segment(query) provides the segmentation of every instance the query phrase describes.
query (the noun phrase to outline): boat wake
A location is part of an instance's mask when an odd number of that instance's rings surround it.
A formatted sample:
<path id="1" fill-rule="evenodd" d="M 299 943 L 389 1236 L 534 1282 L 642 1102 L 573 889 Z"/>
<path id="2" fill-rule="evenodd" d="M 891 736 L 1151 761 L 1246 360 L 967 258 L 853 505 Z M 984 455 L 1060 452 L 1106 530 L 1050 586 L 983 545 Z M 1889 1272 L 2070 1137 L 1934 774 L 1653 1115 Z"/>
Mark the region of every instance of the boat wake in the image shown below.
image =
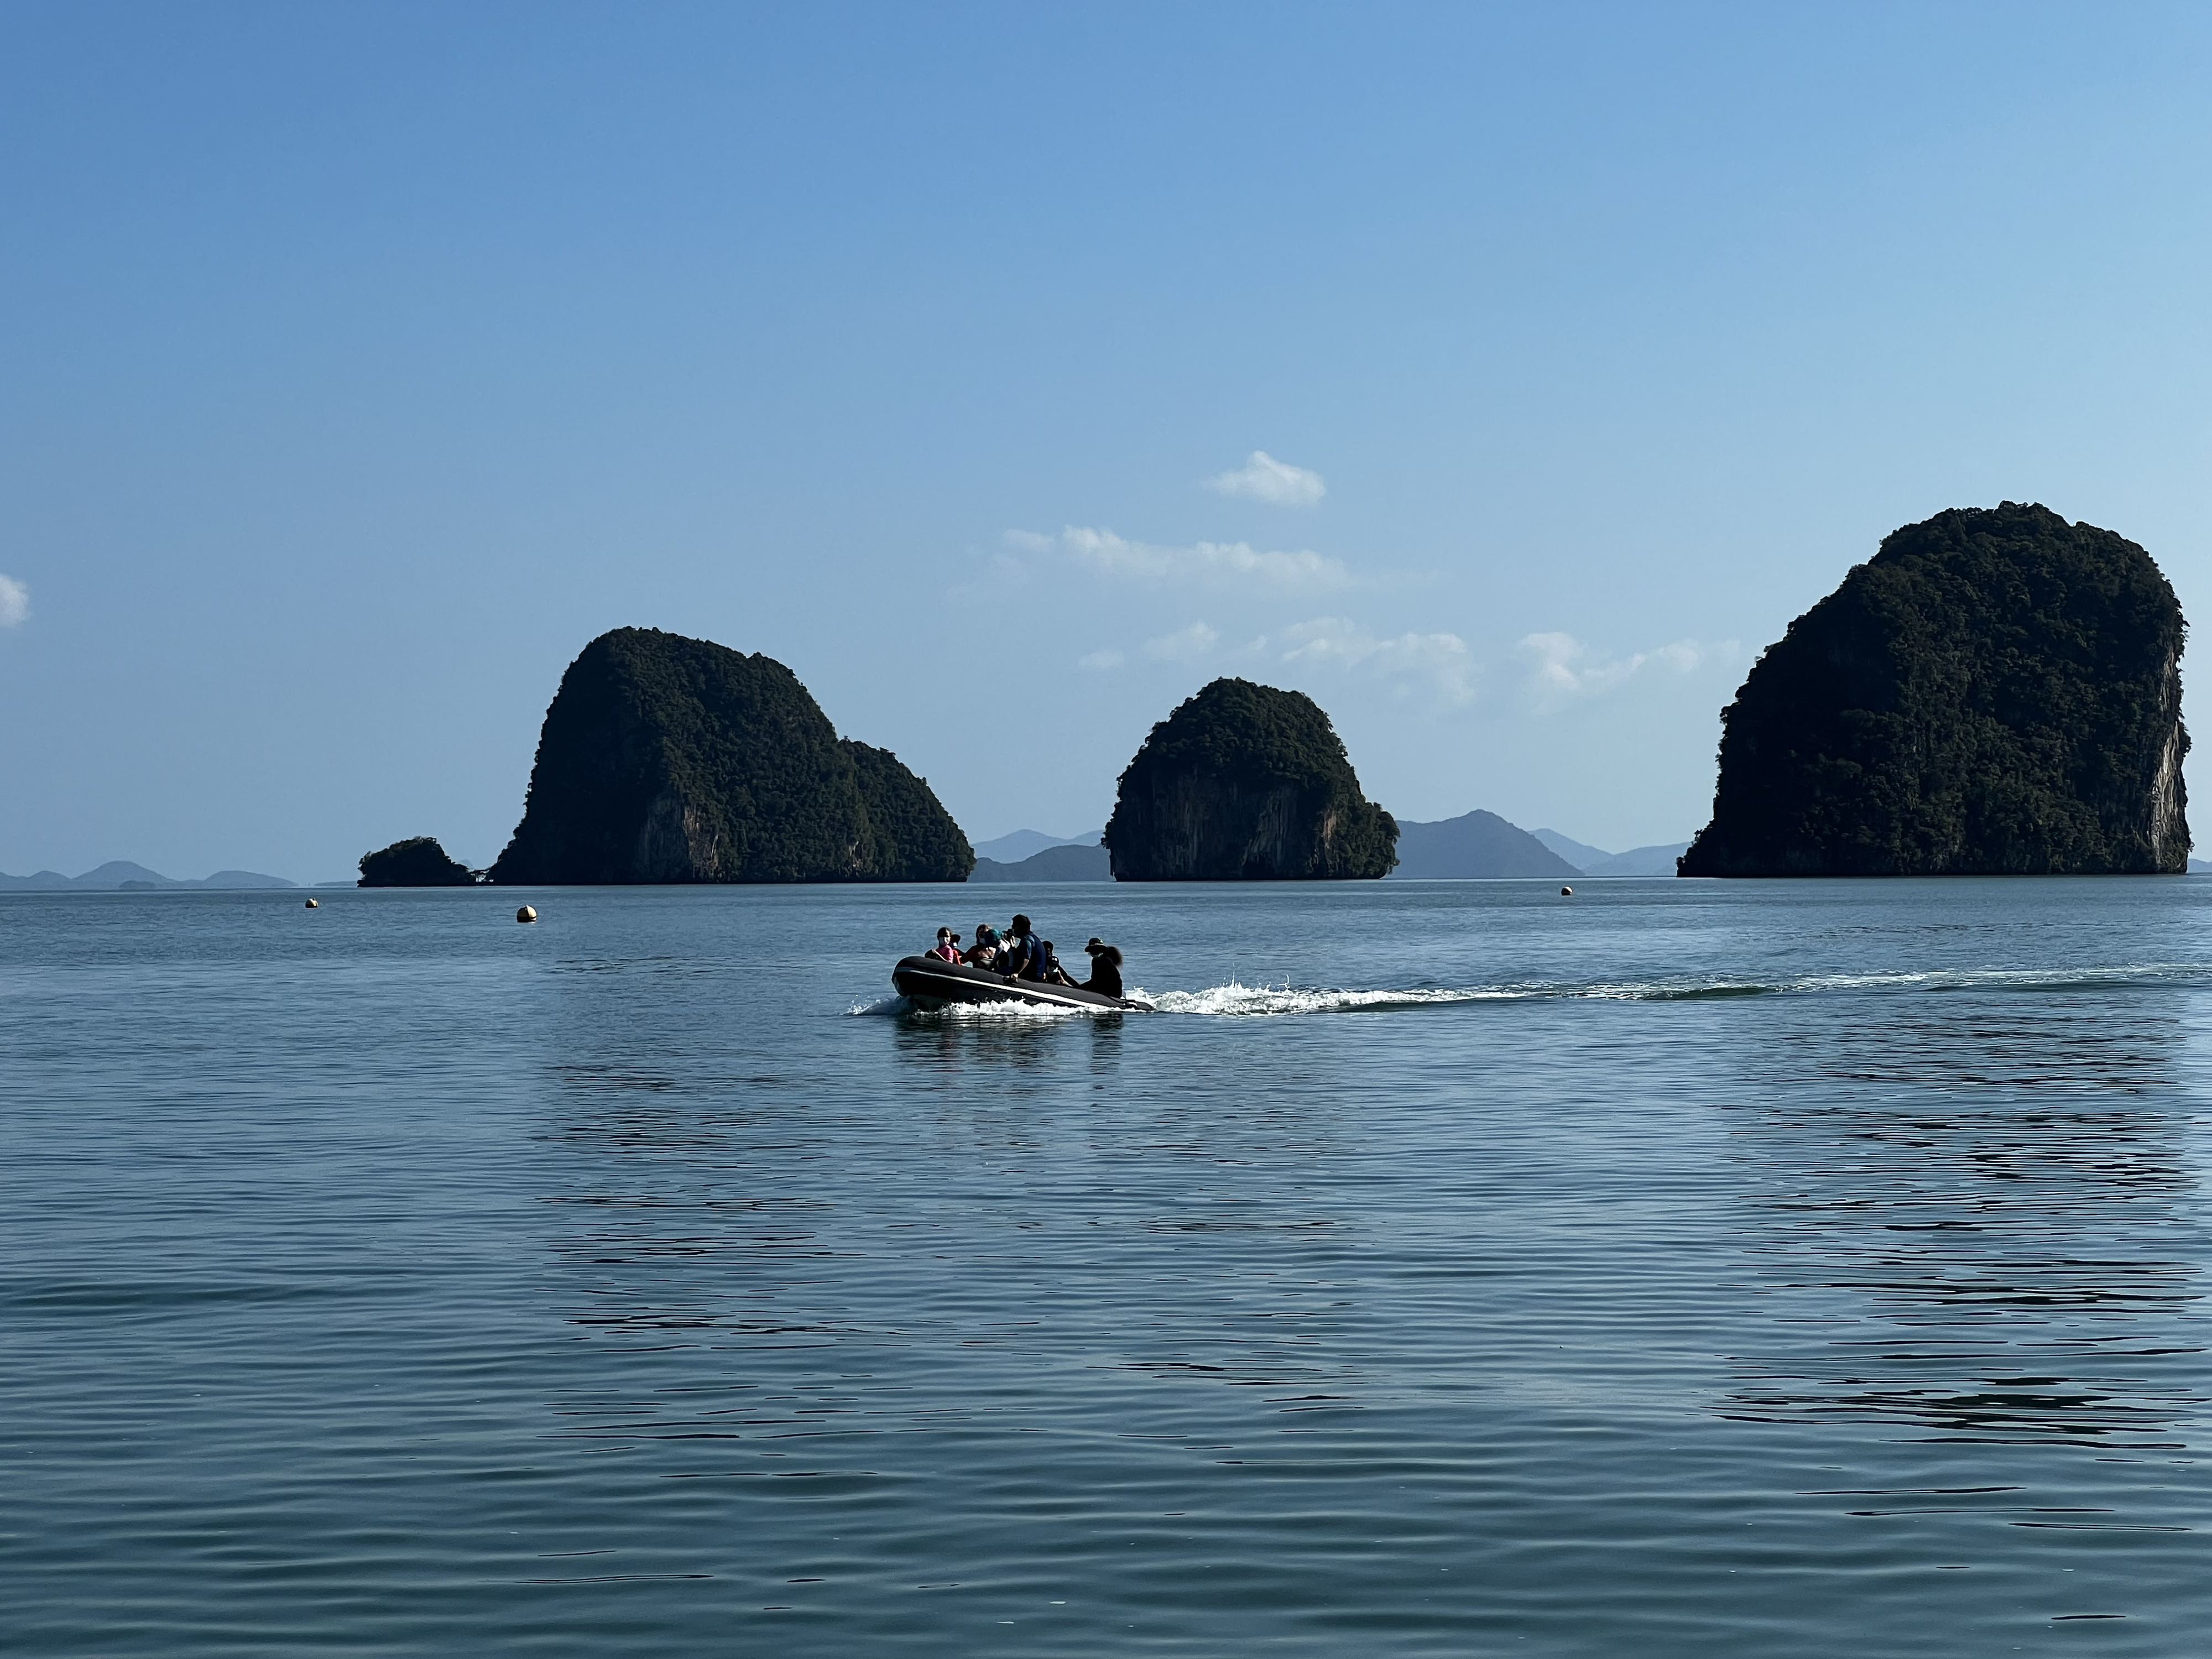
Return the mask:
<path id="1" fill-rule="evenodd" d="M 848 1017 L 907 1018 L 990 1026 L 1051 1024 L 1071 1018 L 1095 1018 L 1102 1014 L 1118 1015 L 1124 1011 L 1113 1008 L 1078 1007 L 1010 1001 L 946 1004 L 927 1009 L 919 1008 L 904 994 L 895 994 L 869 1002 L 856 1002 L 847 1009 Z"/>
<path id="2" fill-rule="evenodd" d="M 2057 992 L 2212 983 L 2212 963 L 2163 963 L 2084 968 L 1943 969 L 1809 975 L 1772 979 L 1681 976 L 1613 981 L 1525 981 L 1454 988 L 1360 989 L 1251 986 L 1235 981 L 1197 991 L 1132 992 L 1153 1001 L 1162 1013 L 1232 1018 L 1381 1012 L 1456 1005 L 1582 1000 L 1649 1001 L 1695 1001 L 1760 996 L 1853 993 L 1935 993 L 1960 991 Z"/>
<path id="3" fill-rule="evenodd" d="M 1474 987 L 1364 989 L 1243 984 L 1236 981 L 1200 990 L 1153 992 L 1132 987 L 1130 996 L 1152 1001 L 1161 1013 L 1218 1018 L 1244 1018 L 1390 1012 L 1453 1006 L 1583 1000 L 1661 1002 L 1717 1000 L 1770 995 L 1974 992 L 2069 992 L 2212 984 L 2212 963 L 2155 963 L 2069 968 L 1939 969 L 1805 975 L 1770 979 L 1687 975 L 1604 981 L 1526 981 Z M 1051 1023 L 1116 1012 L 1005 1002 L 950 1005 L 926 1011 L 896 994 L 850 1006 L 850 1017 L 908 1018 L 989 1025 Z"/>

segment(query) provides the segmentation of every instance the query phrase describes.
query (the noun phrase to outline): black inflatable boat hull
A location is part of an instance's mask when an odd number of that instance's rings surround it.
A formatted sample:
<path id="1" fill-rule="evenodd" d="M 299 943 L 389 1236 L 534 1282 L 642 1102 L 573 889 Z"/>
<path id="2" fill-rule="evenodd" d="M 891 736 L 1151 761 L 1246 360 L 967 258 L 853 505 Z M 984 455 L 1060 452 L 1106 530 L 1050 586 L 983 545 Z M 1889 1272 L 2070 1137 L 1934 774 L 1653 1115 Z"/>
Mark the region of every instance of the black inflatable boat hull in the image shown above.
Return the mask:
<path id="1" fill-rule="evenodd" d="M 953 1003 L 1013 1002 L 1092 1012 L 1155 1012 L 1154 1006 L 1141 1000 L 1110 997 L 1080 988 L 1011 978 L 994 972 L 927 956 L 913 956 L 900 960 L 891 975 L 895 988 L 921 1007 L 934 1007 Z"/>

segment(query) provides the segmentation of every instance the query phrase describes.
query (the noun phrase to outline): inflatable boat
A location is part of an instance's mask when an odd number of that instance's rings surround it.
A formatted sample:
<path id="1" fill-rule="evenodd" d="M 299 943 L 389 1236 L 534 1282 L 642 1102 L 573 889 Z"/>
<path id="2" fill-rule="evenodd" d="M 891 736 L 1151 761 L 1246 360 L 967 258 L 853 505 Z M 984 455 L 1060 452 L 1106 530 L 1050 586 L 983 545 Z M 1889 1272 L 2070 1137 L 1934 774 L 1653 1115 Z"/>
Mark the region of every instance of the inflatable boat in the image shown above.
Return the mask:
<path id="1" fill-rule="evenodd" d="M 1157 1012 L 1153 1005 L 1139 999 L 1111 997 L 1082 988 L 1024 980 L 927 955 L 908 956 L 897 963 L 891 975 L 895 988 L 921 1008 L 935 1008 L 955 1003 L 1013 1002 L 1096 1012 Z"/>

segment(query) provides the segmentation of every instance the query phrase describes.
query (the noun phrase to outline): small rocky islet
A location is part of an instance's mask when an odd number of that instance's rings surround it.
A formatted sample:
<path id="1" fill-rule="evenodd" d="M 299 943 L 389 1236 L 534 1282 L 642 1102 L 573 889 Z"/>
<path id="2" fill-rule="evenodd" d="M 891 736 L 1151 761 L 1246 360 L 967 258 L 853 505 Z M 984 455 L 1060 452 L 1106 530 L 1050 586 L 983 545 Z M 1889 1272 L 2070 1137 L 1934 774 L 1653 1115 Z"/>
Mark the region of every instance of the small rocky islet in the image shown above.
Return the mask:
<path id="1" fill-rule="evenodd" d="M 435 837 L 420 836 L 406 839 L 362 856 L 360 861 L 359 887 L 435 887 L 474 885 L 479 875 L 450 857 Z"/>

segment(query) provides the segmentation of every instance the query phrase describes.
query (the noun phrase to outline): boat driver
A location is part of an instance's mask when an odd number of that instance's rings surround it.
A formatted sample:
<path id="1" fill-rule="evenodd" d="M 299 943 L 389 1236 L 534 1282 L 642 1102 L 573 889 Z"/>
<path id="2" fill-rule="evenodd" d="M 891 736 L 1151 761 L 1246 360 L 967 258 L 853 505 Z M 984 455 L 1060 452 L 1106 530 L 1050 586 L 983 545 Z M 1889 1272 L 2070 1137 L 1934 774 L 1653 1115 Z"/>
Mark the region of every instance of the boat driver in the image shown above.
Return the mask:
<path id="1" fill-rule="evenodd" d="M 1118 947 L 1104 943 L 1094 935 L 1084 947 L 1092 960 L 1090 978 L 1083 982 L 1080 988 L 1117 999 L 1123 995 L 1121 971 L 1122 955 Z"/>

